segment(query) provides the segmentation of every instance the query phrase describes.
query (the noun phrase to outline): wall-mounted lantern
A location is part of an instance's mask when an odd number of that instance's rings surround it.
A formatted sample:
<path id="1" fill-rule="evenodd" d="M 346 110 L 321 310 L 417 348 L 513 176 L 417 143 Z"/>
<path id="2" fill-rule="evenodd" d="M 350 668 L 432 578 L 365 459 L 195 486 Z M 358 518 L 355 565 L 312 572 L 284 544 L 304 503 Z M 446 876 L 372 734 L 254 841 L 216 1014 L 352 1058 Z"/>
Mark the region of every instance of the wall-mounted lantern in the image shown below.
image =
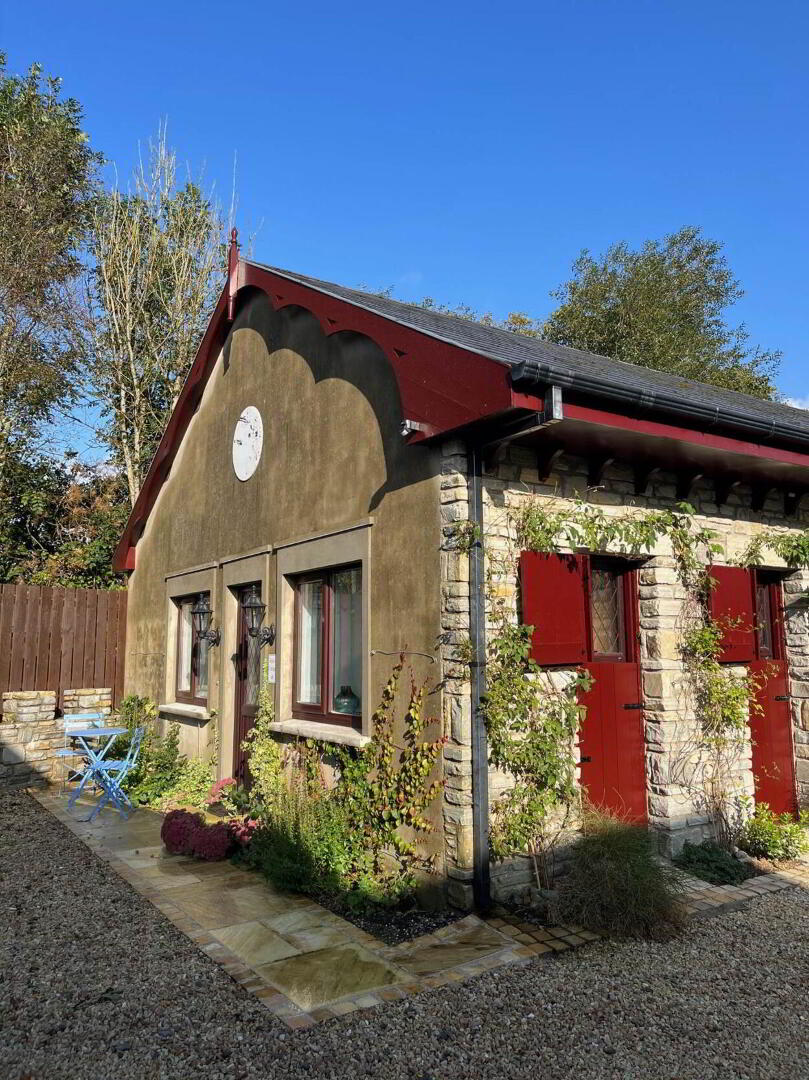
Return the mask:
<path id="1" fill-rule="evenodd" d="M 272 645 L 275 640 L 275 629 L 273 624 L 268 627 L 262 627 L 266 606 L 261 600 L 258 587 L 254 584 L 245 593 L 242 599 L 242 607 L 244 612 L 249 635 L 254 638 L 259 637 L 259 647 L 268 644 Z"/>
<path id="2" fill-rule="evenodd" d="M 197 599 L 191 610 L 194 632 L 197 640 L 206 639 L 210 647 L 220 644 L 221 633 L 220 629 L 211 629 L 212 611 L 208 592 L 199 594 Z"/>

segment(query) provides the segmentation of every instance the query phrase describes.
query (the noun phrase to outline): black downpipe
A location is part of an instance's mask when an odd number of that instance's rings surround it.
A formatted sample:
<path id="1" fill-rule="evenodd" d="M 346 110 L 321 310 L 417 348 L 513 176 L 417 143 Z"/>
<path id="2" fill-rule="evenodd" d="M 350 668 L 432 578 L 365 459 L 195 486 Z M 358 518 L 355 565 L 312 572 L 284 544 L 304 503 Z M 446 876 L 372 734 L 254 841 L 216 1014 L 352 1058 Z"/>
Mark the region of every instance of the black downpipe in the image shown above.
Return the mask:
<path id="1" fill-rule="evenodd" d="M 468 518 L 476 529 L 476 539 L 469 553 L 470 617 L 470 635 L 474 656 L 471 672 L 471 688 L 473 832 L 473 890 L 475 907 L 484 912 L 490 907 L 488 760 L 488 747 L 483 711 L 483 700 L 485 692 L 485 665 L 486 661 L 485 582 L 483 529 L 482 457 L 480 447 L 470 445 L 468 451 Z"/>

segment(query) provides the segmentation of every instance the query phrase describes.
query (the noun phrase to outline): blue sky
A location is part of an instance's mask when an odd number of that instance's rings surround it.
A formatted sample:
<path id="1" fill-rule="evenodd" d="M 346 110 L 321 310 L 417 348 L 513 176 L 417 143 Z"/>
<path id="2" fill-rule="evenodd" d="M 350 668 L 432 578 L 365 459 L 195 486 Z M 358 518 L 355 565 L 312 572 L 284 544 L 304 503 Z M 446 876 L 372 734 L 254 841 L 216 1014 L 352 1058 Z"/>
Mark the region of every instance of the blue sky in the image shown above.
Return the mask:
<path id="1" fill-rule="evenodd" d="M 694 222 L 720 240 L 747 293 L 730 318 L 747 323 L 754 342 L 784 351 L 780 389 L 794 398 L 808 399 L 809 155 L 808 10 L 805 3 L 708 0 L 539 0 L 533 3 L 300 4 L 192 4 L 12 3 L 0 0 L 0 39 L 16 72 L 38 59 L 84 104 L 90 139 L 127 175 L 138 147 L 167 115 L 170 139 L 195 170 L 201 165 L 227 203 L 236 151 L 241 228 L 263 222 L 254 250 L 257 259 L 351 285 L 392 286 L 403 300 L 426 296 L 504 315 L 514 309 L 542 316 L 553 306 L 548 292 L 567 277 L 571 262 L 583 246 L 597 253 L 619 239 L 635 244 Z"/>

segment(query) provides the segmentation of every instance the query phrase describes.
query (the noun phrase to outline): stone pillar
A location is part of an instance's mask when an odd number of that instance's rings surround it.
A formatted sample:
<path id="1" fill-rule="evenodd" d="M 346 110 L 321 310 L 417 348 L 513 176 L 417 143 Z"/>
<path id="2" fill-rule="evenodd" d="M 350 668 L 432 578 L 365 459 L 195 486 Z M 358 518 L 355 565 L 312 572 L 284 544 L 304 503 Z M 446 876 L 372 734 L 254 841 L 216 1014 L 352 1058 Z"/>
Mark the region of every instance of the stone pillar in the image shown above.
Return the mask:
<path id="1" fill-rule="evenodd" d="M 469 562 L 467 553 L 457 550 L 456 523 L 468 520 L 467 454 L 463 441 L 449 441 L 442 448 L 441 504 L 440 508 L 442 528 L 441 575 L 442 580 L 441 613 L 442 622 L 441 649 L 443 699 L 443 733 L 449 738 L 444 750 L 444 777 L 443 814 L 445 861 L 449 902 L 463 908 L 472 907 L 473 849 L 471 750 L 471 690 L 467 667 L 459 657 L 459 651 L 469 643 Z"/>
<path id="2" fill-rule="evenodd" d="M 0 789 L 50 783 L 56 777 L 59 764 L 53 753 L 63 745 L 63 735 L 61 727 L 56 720 L 56 693 L 51 691 L 18 691 L 3 693 L 2 698 L 2 715 L 0 725 Z"/>
<path id="3" fill-rule="evenodd" d="M 800 806 L 809 806 L 809 571 L 801 570 L 792 574 L 783 581 L 785 613 L 785 636 L 793 725 L 793 734 L 798 801 Z"/>

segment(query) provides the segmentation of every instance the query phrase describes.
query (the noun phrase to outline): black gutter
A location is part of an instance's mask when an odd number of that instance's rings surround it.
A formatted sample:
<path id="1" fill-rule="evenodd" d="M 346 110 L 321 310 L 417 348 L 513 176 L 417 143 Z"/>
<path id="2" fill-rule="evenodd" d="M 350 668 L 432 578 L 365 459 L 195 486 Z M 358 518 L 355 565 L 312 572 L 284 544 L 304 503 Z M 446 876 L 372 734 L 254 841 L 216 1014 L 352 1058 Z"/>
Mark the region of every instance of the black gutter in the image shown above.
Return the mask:
<path id="1" fill-rule="evenodd" d="M 696 400 L 686 400 L 663 391 L 634 387 L 613 382 L 593 374 L 577 374 L 549 363 L 531 359 L 523 361 L 511 368 L 511 384 L 522 390 L 533 390 L 553 384 L 587 395 L 608 399 L 624 406 L 631 405 L 639 409 L 666 413 L 689 420 L 689 426 L 732 428 L 756 437 L 756 441 L 783 440 L 801 443 L 804 448 L 809 444 L 809 432 L 804 428 L 773 419 L 765 419 L 748 412 L 715 405 L 707 405 Z"/>
<path id="2" fill-rule="evenodd" d="M 482 453 L 480 447 L 470 444 L 468 448 L 468 518 L 476 529 L 476 539 L 469 553 L 469 587 L 470 635 L 474 657 L 471 670 L 471 723 L 473 846 L 473 890 L 475 907 L 484 912 L 491 906 L 489 849 L 488 745 L 483 711 L 483 700 L 485 693 L 486 640 L 483 524 Z"/>

